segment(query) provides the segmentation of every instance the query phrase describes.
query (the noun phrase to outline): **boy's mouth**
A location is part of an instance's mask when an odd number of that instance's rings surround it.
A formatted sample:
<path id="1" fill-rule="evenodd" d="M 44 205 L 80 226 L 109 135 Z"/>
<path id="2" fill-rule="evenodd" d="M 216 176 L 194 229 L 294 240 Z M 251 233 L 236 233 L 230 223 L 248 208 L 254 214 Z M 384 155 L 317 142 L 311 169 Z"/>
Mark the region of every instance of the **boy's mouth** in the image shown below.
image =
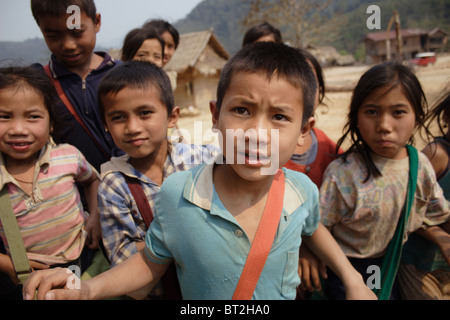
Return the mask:
<path id="1" fill-rule="evenodd" d="M 127 144 L 129 144 L 135 147 L 139 147 L 139 146 L 143 145 L 146 139 L 132 139 L 134 140 L 129 140 L 128 139 Z"/>
<path id="2" fill-rule="evenodd" d="M 271 157 L 262 153 L 255 151 L 244 151 L 246 152 L 241 153 L 243 152 L 238 153 L 238 164 L 241 164 L 240 159 L 244 158 L 244 163 L 248 165 L 266 165 L 270 163 L 271 159 Z"/>
<path id="3" fill-rule="evenodd" d="M 81 53 L 76 53 L 78 54 L 69 54 L 63 55 L 64 59 L 68 61 L 74 61 L 78 60 L 81 56 Z"/>

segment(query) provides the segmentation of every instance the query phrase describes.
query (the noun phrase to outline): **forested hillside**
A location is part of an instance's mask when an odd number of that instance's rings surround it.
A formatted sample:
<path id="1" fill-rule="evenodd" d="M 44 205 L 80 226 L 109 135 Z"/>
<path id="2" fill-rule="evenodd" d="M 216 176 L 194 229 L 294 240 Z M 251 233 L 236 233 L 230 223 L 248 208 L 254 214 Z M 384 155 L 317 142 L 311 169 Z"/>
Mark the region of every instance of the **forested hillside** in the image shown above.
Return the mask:
<path id="1" fill-rule="evenodd" d="M 304 39 L 302 43 L 316 45 L 332 45 L 342 52 L 355 54 L 362 46 L 360 41 L 368 32 L 377 31 L 367 29 L 366 22 L 370 15 L 366 12 L 368 5 L 378 5 L 381 10 L 381 31 L 386 29 L 395 9 L 399 12 L 402 28 L 416 28 L 431 29 L 438 27 L 450 34 L 450 0 L 384 0 L 380 1 L 366 0 L 333 0 L 326 9 L 318 13 L 322 19 L 319 31 L 312 39 Z M 215 33 L 231 54 L 239 49 L 245 29 L 240 23 L 249 11 L 249 0 L 204 0 L 185 18 L 175 24 L 182 33 L 213 28 Z M 282 30 L 292 27 L 288 25 L 276 25 Z M 266 0 L 276 5 L 278 0 Z M 300 15 L 297 19 L 303 19 Z"/>
<path id="2" fill-rule="evenodd" d="M 319 12 L 309 12 L 306 17 L 293 11 L 289 14 L 298 14 L 295 21 L 321 21 L 309 24 L 311 29 L 317 29 L 317 32 L 309 33 L 305 30 L 302 41 L 303 45 L 323 46 L 332 45 L 342 53 L 350 53 L 359 58 L 364 57 L 364 48 L 361 41 L 367 33 L 375 31 L 367 29 L 366 22 L 370 15 L 366 13 L 368 5 L 376 5 L 380 7 L 381 13 L 381 32 L 386 29 L 395 9 L 400 13 L 401 28 L 420 28 L 429 30 L 439 27 L 450 35 L 450 0 L 383 0 L 379 1 L 367 0 L 319 0 L 330 4 L 324 9 Z M 249 15 L 250 0 L 205 0 L 200 3 L 184 18 L 174 23 L 180 33 L 203 30 L 212 28 L 215 34 L 231 55 L 239 49 L 246 29 L 242 23 L 243 19 Z M 43 39 L 33 39 L 22 42 L 0 42 L 0 62 L 6 57 L 20 59 L 26 62 L 47 61 L 49 54 Z M 283 31 L 283 35 L 288 35 L 293 23 L 286 23 L 282 25 L 273 24 Z M 276 4 L 284 0 L 258 0 L 262 2 L 269 2 L 272 7 L 278 8 Z M 311 0 L 298 0 L 302 3 L 315 3 Z M 311 20 L 311 16 L 319 19 Z"/>

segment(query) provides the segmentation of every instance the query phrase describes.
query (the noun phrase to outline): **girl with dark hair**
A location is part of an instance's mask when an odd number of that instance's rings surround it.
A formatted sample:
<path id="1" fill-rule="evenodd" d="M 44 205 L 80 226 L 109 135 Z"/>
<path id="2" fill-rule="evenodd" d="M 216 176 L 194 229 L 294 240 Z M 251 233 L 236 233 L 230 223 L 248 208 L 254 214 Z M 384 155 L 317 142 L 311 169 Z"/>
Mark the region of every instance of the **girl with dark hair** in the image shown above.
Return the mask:
<path id="1" fill-rule="evenodd" d="M 152 29 L 156 30 L 157 34 L 164 40 L 165 44 L 164 53 L 163 66 L 167 65 L 170 61 L 175 51 L 178 47 L 180 38 L 178 31 L 171 24 L 166 21 L 162 20 L 150 20 L 143 25 L 143 29 Z"/>
<path id="2" fill-rule="evenodd" d="M 280 31 L 265 21 L 261 24 L 248 29 L 244 36 L 242 46 L 243 46 L 257 42 L 269 42 L 282 43 L 282 36 Z"/>
<path id="3" fill-rule="evenodd" d="M 68 144 L 55 144 L 51 137 L 54 122 L 54 90 L 52 82 L 45 74 L 31 67 L 9 67 L 0 69 L 0 189 L 8 195 L 20 230 L 30 267 L 34 270 L 52 267 L 76 265 L 81 266 L 80 257 L 86 244 L 91 250 L 97 248 L 101 239 L 101 233 L 97 200 L 97 190 L 100 182 L 98 173 L 86 160 L 79 150 Z M 11 256 L 12 246 L 10 248 L 5 232 L 5 228 L 0 222 L 0 237 L 7 251 L 0 254 L 0 289 L 9 284 L 4 284 L 6 273 L 16 285 L 18 278 Z M 83 186 L 90 214 L 85 214 L 77 186 L 78 183 Z"/>
<path id="4" fill-rule="evenodd" d="M 448 243 L 446 248 L 441 246 L 437 246 L 430 241 L 416 234 L 411 234 L 403 249 L 403 257 L 399 272 L 400 293 L 403 299 L 414 300 L 450 300 L 450 254 L 444 255 L 441 252 L 449 249 L 450 245 Z M 427 127 L 429 128 L 434 125 L 438 126 L 441 136 L 436 137 L 433 142 L 429 143 L 422 151 L 429 159 L 436 173 L 438 183 L 442 188 L 446 199 L 450 200 L 450 132 L 447 128 L 450 121 L 450 92 L 447 92 L 433 109 L 427 117 Z M 437 229 L 435 235 L 446 237 L 450 230 L 450 224 L 449 222 Z"/>
<path id="5" fill-rule="evenodd" d="M 152 62 L 159 67 L 163 66 L 164 49 L 165 43 L 155 30 L 150 28 L 142 29 L 144 28 L 137 28 L 130 31 L 125 38 L 122 50 L 122 55 L 121 60 L 124 61 L 136 60 Z"/>
<path id="6" fill-rule="evenodd" d="M 352 145 L 342 156 L 331 163 L 326 170 L 320 193 L 320 206 L 322 223 L 329 229 L 351 262 L 367 281 L 377 267 L 383 275 L 386 270 L 392 270 L 391 278 L 395 279 L 399 261 L 399 254 L 392 268 L 385 268 L 385 261 L 395 256 L 392 252 L 401 252 L 402 245 L 411 233 L 416 231 L 423 236 L 429 236 L 434 227 L 447 222 L 450 216 L 449 206 L 441 188 L 437 183 L 433 168 L 427 157 L 413 148 L 413 133 L 424 126 L 427 105 L 425 95 L 415 74 L 408 68 L 400 64 L 386 63 L 371 68 L 362 76 L 354 90 L 344 134 L 337 144 L 338 149 L 349 136 Z M 343 299 L 342 284 L 329 269 L 326 284 L 328 296 L 332 299 Z M 380 277 L 373 284 L 374 290 L 388 288 L 387 297 L 393 299 L 398 298 L 398 283 L 394 282 L 391 289 Z M 406 196 L 410 188 L 412 203 L 410 214 L 402 213 Z M 410 178 L 410 169 L 417 166 L 417 179 Z M 408 182 L 418 181 L 416 189 L 409 187 Z M 404 220 L 404 230 L 396 228 L 401 225 Z M 417 154 L 418 161 L 410 161 Z"/>

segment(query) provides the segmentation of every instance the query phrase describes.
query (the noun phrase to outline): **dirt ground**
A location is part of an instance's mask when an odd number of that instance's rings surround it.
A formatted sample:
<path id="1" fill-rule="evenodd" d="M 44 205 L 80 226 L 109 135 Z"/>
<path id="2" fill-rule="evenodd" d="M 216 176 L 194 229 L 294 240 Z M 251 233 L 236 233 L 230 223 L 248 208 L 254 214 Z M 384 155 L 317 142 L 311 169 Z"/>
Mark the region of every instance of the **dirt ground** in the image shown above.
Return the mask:
<path id="1" fill-rule="evenodd" d="M 346 67 L 332 67 L 324 69 L 326 85 L 329 89 L 326 94 L 325 101 L 326 107 L 319 107 L 316 112 L 316 126 L 324 131 L 332 140 L 336 141 L 341 137 L 343 128 L 346 121 L 346 116 L 352 93 L 349 88 L 354 87 L 360 77 L 370 66 L 348 66 Z M 417 68 L 416 73 L 421 83 L 430 105 L 433 105 L 443 92 L 450 87 L 450 55 L 445 56 L 439 56 L 436 63 L 432 66 L 422 67 Z M 212 125 L 210 113 L 203 113 L 194 117 L 181 117 L 178 122 L 178 127 L 184 131 L 185 142 L 202 143 L 217 143 L 217 139 L 208 132 Z M 416 137 L 416 146 L 420 151 L 426 143 L 418 134 Z"/>

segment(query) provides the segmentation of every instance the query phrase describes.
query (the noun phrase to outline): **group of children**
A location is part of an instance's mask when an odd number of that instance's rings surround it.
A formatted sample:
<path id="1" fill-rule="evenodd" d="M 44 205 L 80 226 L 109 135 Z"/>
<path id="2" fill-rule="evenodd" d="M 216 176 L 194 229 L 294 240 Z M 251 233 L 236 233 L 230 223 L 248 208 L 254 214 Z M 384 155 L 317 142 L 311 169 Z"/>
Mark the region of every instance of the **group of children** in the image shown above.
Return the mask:
<path id="1" fill-rule="evenodd" d="M 158 65 L 137 60 L 146 39 L 156 40 L 170 56 L 170 40 L 161 40 L 169 31 L 154 31 L 151 39 L 148 25 L 129 33 L 125 42 L 136 36 L 135 51 L 122 50 L 127 57 L 123 63 L 93 51 L 101 20 L 92 1 L 69 1 L 81 7 L 81 30 L 67 30 L 67 1 L 31 0 L 33 14 L 52 53 L 50 66 L 13 67 L 0 69 L 0 186 L 7 189 L 33 271 L 23 289 L 24 299 L 103 299 L 127 295 L 137 298 L 163 299 L 166 289 L 160 280 L 170 266 L 174 266 L 183 299 L 296 299 L 301 276 L 305 288 L 319 288 L 317 265 L 322 263 L 330 269 L 324 275 L 326 294 L 331 299 L 376 299 L 378 292 L 369 289 L 367 267 L 375 265 L 399 275 L 386 298 L 409 298 L 412 277 L 402 275 L 414 273 L 415 287 L 426 278 L 434 285 L 425 294 L 432 298 L 448 298 L 449 265 L 433 263 L 439 258 L 449 264 L 449 205 L 442 189 L 447 190 L 448 152 L 446 133 L 414 158 L 413 138 L 415 130 L 423 128 L 426 122 L 426 98 L 416 77 L 406 66 L 393 63 L 378 64 L 363 75 L 354 90 L 344 135 L 336 144 L 315 126 L 314 113 L 325 93 L 322 69 L 315 58 L 306 51 L 283 45 L 280 35 L 274 38 L 268 33 L 246 37 L 242 49 L 229 60 L 222 71 L 217 91 L 217 100 L 210 103 L 213 127 L 225 137 L 230 130 L 266 130 L 270 135 L 247 138 L 244 154 L 245 164 L 235 161 L 242 151 L 233 141 L 225 140 L 220 149 L 169 142 L 167 132 L 176 125 L 180 110 L 175 106 L 170 78 Z M 82 282 L 79 290 L 70 290 L 65 286 L 70 274 L 59 268 L 78 263 L 86 243 L 94 250 L 101 241 L 112 269 Z M 275 175 L 260 174 L 273 156 L 268 148 L 253 150 L 249 139 L 256 139 L 258 145 L 277 144 L 280 168 Z M 6 251 L 0 255 L 0 270 L 14 281 L 16 276 L 5 233 L 2 226 L 0 232 Z M 420 256 L 407 255 L 420 245 L 407 241 L 402 255 L 402 245 L 412 233 L 420 240 L 423 251 L 430 254 L 432 267 L 422 268 Z M 413 190 L 411 215 L 401 225 L 411 175 L 412 167 L 416 167 L 417 187 Z M 397 233 L 397 225 L 404 226 L 400 233 L 400 252 L 394 250 L 397 261 L 384 268 L 384 258 L 391 256 L 390 246 Z M 434 111 L 439 120 L 448 121 L 448 98 Z M 264 241 L 266 259 L 259 264 L 252 258 Z M 137 184 L 148 207 L 142 210 L 142 199 L 134 193 Z M 349 137 L 352 146 L 344 152 L 341 145 Z M 248 284 L 243 296 L 240 283 Z M 175 48 L 179 40 L 171 35 Z"/>

